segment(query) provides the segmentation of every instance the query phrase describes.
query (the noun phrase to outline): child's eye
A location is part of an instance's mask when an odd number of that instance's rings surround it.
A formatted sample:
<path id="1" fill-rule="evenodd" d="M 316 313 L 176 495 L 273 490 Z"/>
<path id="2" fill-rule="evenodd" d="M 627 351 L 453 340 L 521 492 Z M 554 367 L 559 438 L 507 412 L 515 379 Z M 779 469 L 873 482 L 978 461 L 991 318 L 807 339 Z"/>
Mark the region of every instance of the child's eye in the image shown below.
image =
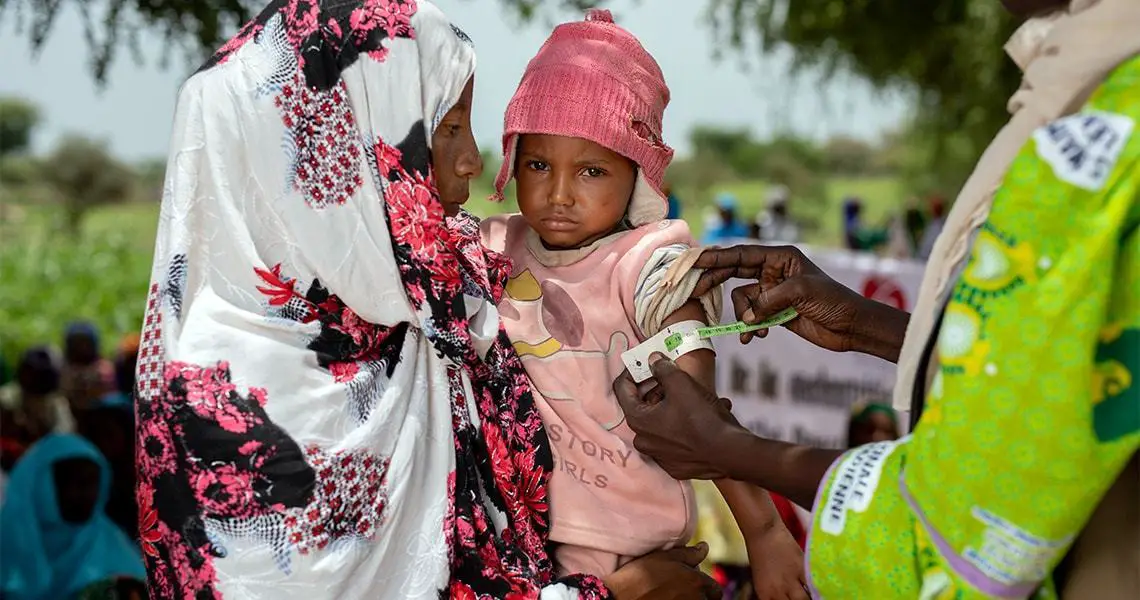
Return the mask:
<path id="1" fill-rule="evenodd" d="M 543 172 L 549 170 L 549 165 L 542 161 L 535 160 L 527 161 L 526 166 L 531 170 Z"/>
<path id="2" fill-rule="evenodd" d="M 591 178 L 601 177 L 605 175 L 606 171 L 600 168 L 596 167 L 588 167 L 583 170 L 583 174 Z"/>

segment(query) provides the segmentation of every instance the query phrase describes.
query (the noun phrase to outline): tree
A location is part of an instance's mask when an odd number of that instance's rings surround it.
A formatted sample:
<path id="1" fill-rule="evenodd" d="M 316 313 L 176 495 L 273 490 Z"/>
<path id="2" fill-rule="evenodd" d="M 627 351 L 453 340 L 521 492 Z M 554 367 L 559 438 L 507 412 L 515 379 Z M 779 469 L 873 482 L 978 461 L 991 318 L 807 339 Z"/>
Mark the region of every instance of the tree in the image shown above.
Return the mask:
<path id="1" fill-rule="evenodd" d="M 875 151 L 867 142 L 846 136 L 836 136 L 827 141 L 822 150 L 824 163 L 827 172 L 832 174 L 853 175 L 865 174 L 872 170 L 872 166 L 875 156 Z"/>
<path id="2" fill-rule="evenodd" d="M 952 133 L 967 144 L 975 157 L 1005 119 L 1004 101 L 1016 87 L 1020 77 L 1016 66 L 1003 55 L 1002 47 L 1016 24 L 996 0 L 707 0 L 713 29 L 737 51 L 755 46 L 766 52 L 781 46 L 794 50 L 796 69 L 819 68 L 826 74 L 846 69 L 881 87 L 902 86 L 914 90 L 932 156 L 943 152 L 944 139 Z M 70 0 L 86 14 L 94 77 L 101 82 L 115 50 L 141 28 L 163 32 L 169 41 L 201 56 L 210 51 L 258 9 L 266 0 L 107 0 L 107 13 L 99 18 L 90 14 L 90 0 Z M 17 0 L 17 14 L 31 14 L 29 36 L 34 47 L 42 45 L 64 0 Z M 602 0 L 498 0 L 499 4 L 523 18 L 531 18 L 545 10 L 575 9 L 606 3 Z M 10 0 L 0 0 L 1 12 Z"/>
<path id="3" fill-rule="evenodd" d="M 72 136 L 63 139 L 51 155 L 44 160 L 42 170 L 44 181 L 53 187 L 65 209 L 65 225 L 69 234 L 77 234 L 87 212 L 95 207 L 125 200 L 131 195 L 134 185 L 134 172 L 111 156 L 104 144 L 81 137 Z"/>
<path id="4" fill-rule="evenodd" d="M 107 68 L 121 45 L 131 43 L 138 31 L 145 29 L 160 32 L 168 42 L 204 59 L 229 36 L 267 4 L 270 0 L 106 0 L 106 12 L 102 15 L 92 15 L 90 0 L 70 0 L 81 11 L 87 30 L 86 40 L 96 81 L 104 82 Z M 17 19 L 22 23 L 30 16 L 29 38 L 34 49 L 40 48 L 49 35 L 56 16 L 68 4 L 68 0 L 15 0 Z M 545 7 L 580 11 L 590 7 L 604 4 L 605 0 L 497 0 L 505 7 L 524 19 L 535 18 Z M 0 0 L 1 16 L 10 0 Z"/>
<path id="5" fill-rule="evenodd" d="M 40 120 L 39 109 L 33 104 L 21 98 L 9 97 L 0 97 L 0 158 L 13 154 L 28 152 L 33 134 Z M 4 0 L 0 0 L 1 6 Z"/>
<path id="6" fill-rule="evenodd" d="M 918 95 L 920 122 L 917 126 L 929 133 L 932 161 L 946 151 L 945 145 L 966 143 L 975 158 L 1006 118 L 1005 101 L 1017 86 L 1021 76 L 1015 64 L 1004 56 L 1002 47 L 1017 25 L 996 0 L 745 0 L 710 0 L 709 12 L 716 31 L 735 49 L 757 46 L 765 52 L 784 45 L 795 51 L 795 69 L 822 69 L 825 74 L 847 70 L 881 87 L 902 86 L 913 89 Z"/>

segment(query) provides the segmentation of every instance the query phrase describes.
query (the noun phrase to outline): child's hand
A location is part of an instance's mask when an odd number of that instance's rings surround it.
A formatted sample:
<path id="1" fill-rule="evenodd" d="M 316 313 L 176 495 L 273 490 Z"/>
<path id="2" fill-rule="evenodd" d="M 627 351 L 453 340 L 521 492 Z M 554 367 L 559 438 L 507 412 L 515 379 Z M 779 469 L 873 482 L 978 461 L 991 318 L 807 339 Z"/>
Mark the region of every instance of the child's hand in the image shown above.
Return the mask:
<path id="1" fill-rule="evenodd" d="M 759 600 L 810 600 L 805 581 L 803 552 L 786 528 L 781 525 L 771 527 L 756 536 L 746 537 L 746 543 L 755 596 Z"/>
<path id="2" fill-rule="evenodd" d="M 654 552 L 634 560 L 607 577 L 604 582 L 616 600 L 719 600 L 722 594 L 721 590 L 714 580 L 698 568 L 707 555 L 708 547 L 703 542 L 694 546 Z"/>

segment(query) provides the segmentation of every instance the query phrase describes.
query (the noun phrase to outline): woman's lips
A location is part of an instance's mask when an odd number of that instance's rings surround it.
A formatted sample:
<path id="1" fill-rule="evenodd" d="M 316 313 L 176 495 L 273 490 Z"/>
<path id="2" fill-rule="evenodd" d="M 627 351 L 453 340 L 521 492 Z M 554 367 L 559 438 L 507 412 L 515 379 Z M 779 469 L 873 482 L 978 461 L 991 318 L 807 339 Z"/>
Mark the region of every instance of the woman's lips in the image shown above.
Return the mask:
<path id="1" fill-rule="evenodd" d="M 562 217 L 549 217 L 541 219 L 541 223 L 548 229 L 552 231 L 569 231 L 577 228 L 578 223 L 569 219 Z"/>

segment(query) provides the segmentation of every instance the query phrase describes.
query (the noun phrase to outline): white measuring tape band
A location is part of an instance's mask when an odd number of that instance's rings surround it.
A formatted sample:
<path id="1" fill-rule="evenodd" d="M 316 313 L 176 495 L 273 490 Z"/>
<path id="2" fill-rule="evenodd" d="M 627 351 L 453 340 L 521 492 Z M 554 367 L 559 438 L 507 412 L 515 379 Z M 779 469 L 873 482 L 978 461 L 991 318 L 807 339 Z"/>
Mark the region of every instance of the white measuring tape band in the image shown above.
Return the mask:
<path id="1" fill-rule="evenodd" d="M 625 352 L 621 356 L 623 362 L 631 374 L 635 382 L 640 383 L 652 377 L 652 371 L 650 367 L 649 356 L 655 353 L 659 353 L 674 360 L 693 351 L 702 349 L 713 350 L 713 345 L 711 341 L 700 336 L 698 330 L 706 327 L 705 323 L 695 320 L 691 320 L 668 326 L 654 336 Z M 672 349 L 666 348 L 665 339 L 676 334 L 680 334 L 682 338 L 681 344 Z"/>

